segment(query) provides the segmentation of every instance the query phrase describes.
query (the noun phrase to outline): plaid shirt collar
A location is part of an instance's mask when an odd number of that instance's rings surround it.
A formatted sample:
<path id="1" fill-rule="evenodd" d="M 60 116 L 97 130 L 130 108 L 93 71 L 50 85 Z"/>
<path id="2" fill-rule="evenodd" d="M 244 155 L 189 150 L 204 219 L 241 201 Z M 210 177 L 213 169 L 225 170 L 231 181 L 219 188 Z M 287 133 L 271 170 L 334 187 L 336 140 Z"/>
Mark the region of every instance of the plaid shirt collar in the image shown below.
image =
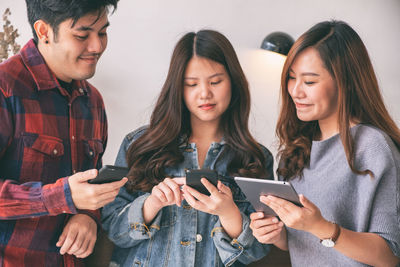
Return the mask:
<path id="1" fill-rule="evenodd" d="M 21 57 L 25 65 L 31 74 L 37 86 L 38 91 L 45 90 L 50 90 L 56 88 L 62 88 L 59 83 L 55 75 L 49 68 L 45 62 L 43 57 L 37 47 L 36 42 L 32 39 L 20 50 Z M 88 84 L 84 81 L 75 81 L 74 79 L 72 89 L 80 88 L 83 89 L 78 92 L 82 94 L 88 95 Z"/>

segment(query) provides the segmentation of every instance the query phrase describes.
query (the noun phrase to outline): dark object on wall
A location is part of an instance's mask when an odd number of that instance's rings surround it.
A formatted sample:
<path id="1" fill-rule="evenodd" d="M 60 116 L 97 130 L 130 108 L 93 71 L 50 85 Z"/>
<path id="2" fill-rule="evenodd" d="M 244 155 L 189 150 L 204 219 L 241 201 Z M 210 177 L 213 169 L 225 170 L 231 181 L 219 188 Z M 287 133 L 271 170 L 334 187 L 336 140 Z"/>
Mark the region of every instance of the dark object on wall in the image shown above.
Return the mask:
<path id="1" fill-rule="evenodd" d="M 283 55 L 287 55 L 294 42 L 294 39 L 289 35 L 283 32 L 273 32 L 265 37 L 261 45 L 261 48 L 270 51 L 278 53 Z"/>
<path id="2" fill-rule="evenodd" d="M 9 52 L 12 52 L 14 54 L 18 53 L 20 49 L 20 45 L 17 44 L 15 40 L 19 35 L 18 30 L 14 28 L 10 21 L 8 20 L 8 16 L 12 14 L 11 13 L 9 9 L 8 7 L 3 14 L 2 18 L 3 20 L 3 30 L 5 31 L 0 31 L 0 63 L 9 57 Z"/>

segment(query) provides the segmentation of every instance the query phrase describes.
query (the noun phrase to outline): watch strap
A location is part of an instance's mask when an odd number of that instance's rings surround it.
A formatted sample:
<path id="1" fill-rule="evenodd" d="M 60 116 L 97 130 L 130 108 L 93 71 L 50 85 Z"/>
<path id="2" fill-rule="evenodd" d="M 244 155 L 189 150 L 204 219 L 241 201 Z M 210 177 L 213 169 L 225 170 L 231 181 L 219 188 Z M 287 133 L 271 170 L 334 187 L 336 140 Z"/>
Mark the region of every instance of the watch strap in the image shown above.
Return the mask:
<path id="1" fill-rule="evenodd" d="M 321 239 L 320 242 L 322 242 L 324 240 L 329 239 L 333 242 L 336 243 L 336 242 L 340 235 L 341 231 L 341 230 L 340 226 L 336 223 L 332 222 L 333 225 L 334 223 L 335 229 L 335 230 L 333 234 L 330 238 Z"/>

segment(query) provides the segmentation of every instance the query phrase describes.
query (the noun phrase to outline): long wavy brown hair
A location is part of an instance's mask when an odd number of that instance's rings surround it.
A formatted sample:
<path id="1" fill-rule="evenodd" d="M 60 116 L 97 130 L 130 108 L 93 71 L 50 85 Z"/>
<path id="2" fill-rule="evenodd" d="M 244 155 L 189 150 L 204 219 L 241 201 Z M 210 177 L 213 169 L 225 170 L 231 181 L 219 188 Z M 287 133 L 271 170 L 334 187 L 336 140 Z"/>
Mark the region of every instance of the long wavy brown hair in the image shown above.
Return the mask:
<path id="1" fill-rule="evenodd" d="M 149 126 L 145 133 L 132 143 L 127 152 L 127 160 L 130 170 L 128 175 L 129 181 L 127 186 L 128 190 L 150 191 L 153 186 L 157 184 L 165 178 L 165 168 L 175 166 L 184 161 L 183 153 L 178 147 L 188 142 L 191 132 L 190 114 L 184 102 L 183 95 L 185 70 L 190 59 L 194 56 L 202 57 L 214 61 L 223 65 L 230 77 L 232 94 L 231 101 L 227 109 L 222 115 L 220 125 L 224 135 L 225 145 L 224 153 L 230 153 L 232 159 L 228 165 L 228 174 L 255 177 L 266 177 L 265 163 L 266 159 L 259 144 L 254 139 L 248 130 L 248 121 L 250 109 L 250 97 L 248 84 L 235 52 L 227 38 L 218 32 L 210 30 L 203 30 L 196 33 L 192 32 L 185 34 L 178 42 L 173 52 L 166 80 L 163 86 L 155 107 L 152 113 Z"/>
<path id="2" fill-rule="evenodd" d="M 303 169 L 309 166 L 312 141 L 321 135 L 318 121 L 302 121 L 297 118 L 295 105 L 288 92 L 288 81 L 290 68 L 298 55 L 307 48 L 311 47 L 317 50 L 326 68 L 335 81 L 338 91 L 339 119 L 338 117 L 339 132 L 349 166 L 354 173 L 361 174 L 370 174 L 373 178 L 373 173 L 369 170 L 357 170 L 354 165 L 354 143 L 350 131 L 350 122 L 365 123 L 380 129 L 389 135 L 399 150 L 400 148 L 400 131 L 386 109 L 381 95 L 376 77 L 367 50 L 359 36 L 349 25 L 342 21 L 326 21 L 317 24 L 299 37 L 289 52 L 283 68 L 281 79 L 281 94 L 282 102 L 276 130 L 280 145 L 278 155 L 280 162 L 277 173 L 286 180 L 298 177 L 302 178 Z"/>

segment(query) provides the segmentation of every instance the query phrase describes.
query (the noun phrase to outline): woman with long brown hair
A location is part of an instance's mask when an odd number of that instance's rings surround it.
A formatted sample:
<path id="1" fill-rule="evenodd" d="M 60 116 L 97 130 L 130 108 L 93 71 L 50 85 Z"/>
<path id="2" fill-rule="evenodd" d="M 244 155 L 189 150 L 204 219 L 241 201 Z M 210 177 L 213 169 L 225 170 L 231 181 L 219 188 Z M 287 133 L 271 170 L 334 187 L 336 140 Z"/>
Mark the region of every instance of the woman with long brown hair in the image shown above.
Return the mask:
<path id="1" fill-rule="evenodd" d="M 203 30 L 196 33 L 191 32 L 183 36 L 175 47 L 166 80 L 151 117 L 150 125 L 139 129 L 127 135 L 121 146 L 116 165 L 129 166 L 128 185 L 122 189 L 114 202 L 104 208 L 102 212 L 104 227 L 108 232 L 110 238 L 117 246 L 112 259 L 122 266 L 142 265 L 147 266 L 214 266 L 229 265 L 238 266 L 249 263 L 264 256 L 268 251 L 268 245 L 259 244 L 252 235 L 249 226 L 252 208 L 238 187 L 227 178 L 225 184 L 219 181 L 216 187 L 205 179 L 200 180 L 209 192 L 209 196 L 202 194 L 185 184 L 185 169 L 209 169 L 216 170 L 220 176 L 246 176 L 273 179 L 272 169 L 273 161 L 270 152 L 255 141 L 248 130 L 248 120 L 250 108 L 250 97 L 247 82 L 234 50 L 226 37 L 215 31 Z"/>
<path id="2" fill-rule="evenodd" d="M 278 170 L 279 179 L 291 182 L 298 193 L 303 207 L 299 207 L 285 200 L 270 196 L 264 196 L 259 199 L 273 209 L 278 215 L 281 221 L 274 218 L 266 218 L 260 213 L 251 214 L 253 234 L 260 242 L 273 244 L 282 249 L 289 250 L 293 266 L 394 266 L 399 263 L 400 251 L 400 230 L 399 226 L 400 206 L 399 192 L 400 180 L 400 131 L 385 108 L 374 71 L 366 49 L 359 36 L 348 24 L 340 21 L 320 22 L 303 34 L 295 43 L 289 53 L 283 69 L 282 78 L 282 103 L 276 131 L 280 141 L 279 159 L 280 163 Z"/>

